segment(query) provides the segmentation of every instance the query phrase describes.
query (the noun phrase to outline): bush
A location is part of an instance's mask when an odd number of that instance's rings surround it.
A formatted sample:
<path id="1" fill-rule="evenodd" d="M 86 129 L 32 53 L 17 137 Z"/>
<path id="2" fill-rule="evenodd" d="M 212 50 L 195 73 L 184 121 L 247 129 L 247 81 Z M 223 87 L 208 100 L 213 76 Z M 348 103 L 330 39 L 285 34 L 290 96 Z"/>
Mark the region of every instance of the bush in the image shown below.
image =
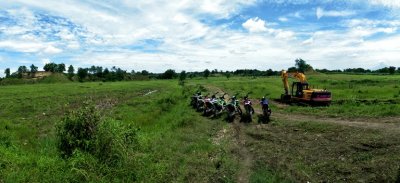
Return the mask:
<path id="1" fill-rule="evenodd" d="M 98 159 L 99 161 L 108 165 L 116 165 L 123 162 L 132 155 L 137 144 L 137 129 L 132 126 L 124 126 L 119 122 L 112 119 L 102 119 L 98 109 L 92 104 L 86 102 L 83 108 L 68 113 L 57 127 L 58 147 L 62 157 L 67 158 L 71 157 L 76 150 L 82 151 L 92 155 Z"/>
<path id="2" fill-rule="evenodd" d="M 93 143 L 95 139 L 95 134 L 100 123 L 101 118 L 99 113 L 94 106 L 86 102 L 84 107 L 75 111 L 72 111 L 67 114 L 57 128 L 57 135 L 59 139 L 58 147 L 63 157 L 70 157 L 74 151 L 74 150 L 78 149 L 84 151 L 91 151 L 91 147 L 93 147 Z"/>

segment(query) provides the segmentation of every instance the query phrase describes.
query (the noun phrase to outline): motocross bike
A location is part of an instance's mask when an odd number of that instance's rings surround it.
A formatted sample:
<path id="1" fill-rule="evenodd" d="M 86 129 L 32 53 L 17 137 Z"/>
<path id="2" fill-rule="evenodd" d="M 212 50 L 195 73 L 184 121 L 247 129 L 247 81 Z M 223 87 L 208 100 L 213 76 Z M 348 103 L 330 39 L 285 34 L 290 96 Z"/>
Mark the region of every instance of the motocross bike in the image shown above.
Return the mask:
<path id="1" fill-rule="evenodd" d="M 252 103 L 250 99 L 248 97 L 248 93 L 244 98 L 243 104 L 244 102 L 245 113 L 246 115 L 242 117 L 246 117 L 243 119 L 248 119 L 245 121 L 251 122 L 252 120 L 252 116 L 254 113 L 254 108 L 252 107 Z"/>
<path id="2" fill-rule="evenodd" d="M 202 96 L 200 92 L 197 93 L 192 96 L 190 105 L 194 108 L 196 109 L 198 107 L 198 103 L 199 99 L 202 99 Z"/>
<path id="3" fill-rule="evenodd" d="M 262 117 L 262 122 L 266 123 L 264 122 L 267 122 L 267 124 L 270 120 L 270 118 L 272 111 L 269 107 L 268 99 L 267 101 L 265 98 L 266 97 L 263 97 L 260 102 L 262 109 L 263 114 Z"/>
<path id="4" fill-rule="evenodd" d="M 199 112 L 203 112 L 204 111 L 205 103 L 205 98 L 204 100 L 202 96 L 201 98 L 198 99 L 196 105 L 196 110 Z"/>
<path id="5" fill-rule="evenodd" d="M 213 101 L 213 104 L 215 109 L 214 114 L 214 116 L 216 116 L 222 113 L 224 110 L 226 106 L 225 96 L 226 94 L 225 92 L 222 96 L 217 99 Z"/>
<path id="6" fill-rule="evenodd" d="M 216 99 L 215 94 L 210 98 L 207 96 L 206 97 L 204 100 L 204 104 L 203 115 L 206 116 L 212 116 L 210 115 L 215 114 L 216 109 L 214 105 L 214 103 Z"/>
<path id="7" fill-rule="evenodd" d="M 242 115 L 242 111 L 239 104 L 239 100 L 234 96 L 233 96 L 230 101 L 226 106 L 225 108 L 228 114 L 227 120 L 230 122 L 232 122 L 234 119 L 236 114 Z"/>

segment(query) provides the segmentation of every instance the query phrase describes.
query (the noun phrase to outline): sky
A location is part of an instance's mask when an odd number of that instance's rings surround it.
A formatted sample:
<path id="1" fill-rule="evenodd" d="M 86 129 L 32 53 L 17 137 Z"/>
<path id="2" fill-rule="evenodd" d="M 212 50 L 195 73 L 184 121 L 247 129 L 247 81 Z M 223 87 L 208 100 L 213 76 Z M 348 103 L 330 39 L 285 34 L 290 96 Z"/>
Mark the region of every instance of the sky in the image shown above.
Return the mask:
<path id="1" fill-rule="evenodd" d="M 371 69 L 387 66 L 400 66 L 400 0 L 201 0 L 39 0 L 0 0 L 0 76 L 6 67 L 14 71 L 21 65 L 29 66 L 33 64 L 42 68 L 44 64 L 50 62 L 70 64 L 76 67 L 89 67 L 93 65 L 107 67 L 117 66 L 126 70 L 162 72 L 168 69 L 192 71 L 201 71 L 205 69 L 232 70 L 240 69 L 279 70 L 293 66 L 295 58 L 302 58 L 315 68 L 341 69 L 361 67 Z"/>

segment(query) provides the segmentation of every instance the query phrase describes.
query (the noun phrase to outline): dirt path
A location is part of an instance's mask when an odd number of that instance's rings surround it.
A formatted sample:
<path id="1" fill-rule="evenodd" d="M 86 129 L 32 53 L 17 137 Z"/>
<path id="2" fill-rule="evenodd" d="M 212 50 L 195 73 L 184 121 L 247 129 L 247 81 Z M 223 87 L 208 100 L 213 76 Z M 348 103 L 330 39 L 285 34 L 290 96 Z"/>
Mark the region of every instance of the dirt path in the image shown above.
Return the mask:
<path id="1" fill-rule="evenodd" d="M 291 114 L 279 112 L 274 111 L 272 117 L 274 119 L 282 119 L 292 121 L 312 121 L 330 123 L 353 127 L 373 129 L 388 131 L 400 132 L 400 118 L 398 117 L 373 118 L 356 118 L 352 119 L 346 118 L 322 117 L 320 116 L 291 113 Z M 272 103 L 280 108 L 284 108 L 288 107 L 288 105 L 273 101 Z"/>
<path id="2" fill-rule="evenodd" d="M 285 120 L 295 122 L 301 122 L 308 121 L 328 123 L 354 127 L 372 129 L 395 132 L 400 132 L 400 117 L 396 117 L 374 118 L 358 118 L 350 119 L 346 118 L 324 117 L 314 115 L 310 115 L 294 113 L 285 113 L 277 111 L 273 111 L 271 116 L 272 120 L 275 119 Z M 282 109 L 289 107 L 289 105 L 283 104 L 275 101 L 271 101 L 271 103 L 277 106 Z M 254 106 L 256 114 L 263 114 L 259 106 Z M 256 100 L 252 100 L 253 104 L 257 104 L 259 102 Z"/>
<path id="3" fill-rule="evenodd" d="M 240 169 L 237 175 L 237 182 L 242 183 L 248 183 L 250 179 L 252 164 L 253 166 L 253 160 L 252 153 L 248 150 L 245 139 L 246 135 L 243 129 L 241 128 L 246 128 L 246 124 L 242 123 L 241 123 L 239 118 L 236 118 L 232 124 L 227 129 L 223 129 L 223 133 L 230 133 L 233 137 L 233 143 L 235 147 L 237 154 L 237 155 L 240 159 L 239 164 L 240 162 Z M 211 85 L 206 85 L 208 86 L 205 86 L 208 90 L 213 92 L 217 92 L 221 95 L 225 93 L 222 89 Z M 224 97 L 230 99 L 230 97 L 228 94 Z"/>
<path id="4" fill-rule="evenodd" d="M 341 118 L 327 117 L 294 113 L 287 113 L 280 111 L 273 111 L 271 118 L 273 120 L 281 120 L 289 122 L 315 122 L 335 124 L 340 125 L 359 128 L 368 129 L 372 129 L 390 133 L 400 133 L 400 117 L 380 118 L 356 118 L 352 119 L 346 118 Z M 254 123 L 247 124 L 239 122 L 239 119 L 235 119 L 235 121 L 227 128 L 225 133 L 230 133 L 232 136 L 232 143 L 235 147 L 237 156 L 239 157 L 240 169 L 237 175 L 237 182 L 249 182 L 250 178 L 252 172 L 251 169 L 255 160 L 254 159 L 252 152 L 250 152 L 248 145 L 246 141 L 246 135 L 245 130 L 250 126 L 248 125 L 254 126 Z M 259 104 L 258 106 L 259 101 L 255 99 L 252 102 L 255 109 L 255 116 L 263 114 L 262 113 Z M 215 86 L 207 85 L 206 88 L 210 91 L 214 92 L 218 92 L 222 95 L 224 92 L 222 89 Z M 284 109 L 291 106 L 284 104 L 275 101 L 271 101 L 271 103 L 281 109 Z"/>
<path id="5" fill-rule="evenodd" d="M 336 118 L 332 118 L 313 116 L 309 115 L 295 114 L 287 114 L 278 112 L 274 112 L 272 116 L 272 119 L 282 119 L 290 121 L 313 121 L 317 122 L 330 123 L 347 126 L 362 128 L 373 129 L 387 131 L 391 131 L 400 132 L 400 120 L 395 118 L 370 119 L 354 119 Z"/>
<path id="6" fill-rule="evenodd" d="M 249 182 L 249 179 L 251 174 L 251 170 L 253 163 L 253 158 L 251 153 L 248 149 L 246 144 L 245 135 L 246 135 L 242 129 L 243 128 L 245 127 L 243 123 L 239 123 L 239 120 L 235 120 L 233 124 L 232 123 L 232 127 L 234 131 L 234 140 L 236 145 L 237 143 L 238 155 L 239 155 L 241 159 L 240 164 L 241 164 L 241 168 L 237 176 L 237 182 L 241 183 L 245 183 Z"/>

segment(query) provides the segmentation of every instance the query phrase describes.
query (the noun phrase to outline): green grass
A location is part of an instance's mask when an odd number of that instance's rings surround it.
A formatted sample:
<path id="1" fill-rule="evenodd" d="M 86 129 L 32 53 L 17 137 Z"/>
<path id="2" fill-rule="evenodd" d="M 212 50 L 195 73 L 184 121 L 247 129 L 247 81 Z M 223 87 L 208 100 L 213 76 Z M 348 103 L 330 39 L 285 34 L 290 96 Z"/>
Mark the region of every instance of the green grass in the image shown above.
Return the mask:
<path id="1" fill-rule="evenodd" d="M 203 118 L 188 107 L 188 96 L 175 81 L 147 81 L 145 82 L 88 83 L 46 84 L 7 86 L 0 88 L 1 113 L 0 118 L 0 128 L 2 132 L 0 136 L 0 182 L 63 182 L 67 181 L 76 182 L 117 182 L 121 181 L 126 182 L 136 181 L 141 182 L 188 182 L 205 182 L 232 181 L 234 176 L 237 164 L 229 155 L 225 153 L 227 146 L 221 145 L 217 146 L 213 144 L 211 138 L 216 132 L 226 124 L 222 121 L 216 122 Z M 89 154 L 78 152 L 68 159 L 62 159 L 56 147 L 55 124 L 59 122 L 66 111 L 79 108 L 84 100 L 92 100 L 101 108 L 103 115 L 116 120 L 121 123 L 134 125 L 140 129 L 138 133 L 138 148 L 135 152 L 133 163 L 118 167 L 110 167 L 103 164 L 97 159 Z M 126 175 L 129 170 L 134 176 L 126 177 L 117 175 Z M 144 95 L 150 91 L 157 91 L 151 94 Z M 216 168 L 217 163 L 223 165 Z"/>
<path id="2" fill-rule="evenodd" d="M 251 91 L 250 98 L 259 98 L 264 95 L 271 99 L 279 98 L 283 90 L 281 79 L 277 77 L 252 78 L 248 77 L 218 77 L 188 79 L 185 87 L 179 86 L 177 80 L 136 81 L 128 82 L 83 83 L 69 82 L 53 84 L 9 85 L 0 87 L 0 182 L 236 182 L 242 166 L 237 151 L 241 148 L 246 148 L 253 158 L 248 177 L 249 182 L 273 182 L 366 181 L 395 181 L 397 176 L 400 162 L 398 154 L 400 145 L 398 133 L 323 123 L 318 121 L 318 117 L 336 117 L 366 119 L 378 119 L 384 117 L 398 118 L 400 109 L 400 76 L 343 75 L 339 74 L 331 75 L 309 75 L 309 84 L 332 91 L 334 101 L 330 107 L 313 107 L 272 105 L 274 113 L 310 115 L 315 117 L 310 119 L 288 120 L 273 117 L 271 124 L 258 126 L 254 124 L 242 126 L 243 139 L 246 143 L 242 146 L 235 143 L 232 125 L 222 119 L 211 119 L 203 117 L 188 106 L 190 95 L 201 86 L 212 86 L 220 88 L 232 95 L 238 93 L 240 97 Z M 77 150 L 70 158 L 62 159 L 57 148 L 56 127 L 67 111 L 79 109 L 86 100 L 93 101 L 105 117 L 124 126 L 131 125 L 139 129 L 137 133 L 138 141 L 133 153 L 124 164 L 117 166 L 104 164 L 97 157 Z M 219 138 L 222 130 L 227 130 L 224 137 Z"/>
<path id="3" fill-rule="evenodd" d="M 323 116 L 340 117 L 382 117 L 399 116 L 400 106 L 400 75 L 395 75 L 391 76 L 387 75 L 351 75 L 337 74 L 331 75 L 320 74 L 308 76 L 308 81 L 310 85 L 316 88 L 325 88 L 332 92 L 332 98 L 333 102 L 330 107 L 303 107 L 294 105 L 287 109 L 282 110 L 273 106 L 274 110 L 279 110 L 282 112 L 308 114 Z M 266 96 L 271 99 L 279 99 L 283 91 L 283 85 L 280 77 L 274 76 L 273 77 L 251 78 L 234 77 L 229 79 L 225 78 L 210 78 L 207 80 L 194 80 L 193 83 L 203 83 L 220 87 L 232 95 L 238 93 L 242 98 L 246 93 L 251 92 L 250 97 L 256 99 Z"/>

